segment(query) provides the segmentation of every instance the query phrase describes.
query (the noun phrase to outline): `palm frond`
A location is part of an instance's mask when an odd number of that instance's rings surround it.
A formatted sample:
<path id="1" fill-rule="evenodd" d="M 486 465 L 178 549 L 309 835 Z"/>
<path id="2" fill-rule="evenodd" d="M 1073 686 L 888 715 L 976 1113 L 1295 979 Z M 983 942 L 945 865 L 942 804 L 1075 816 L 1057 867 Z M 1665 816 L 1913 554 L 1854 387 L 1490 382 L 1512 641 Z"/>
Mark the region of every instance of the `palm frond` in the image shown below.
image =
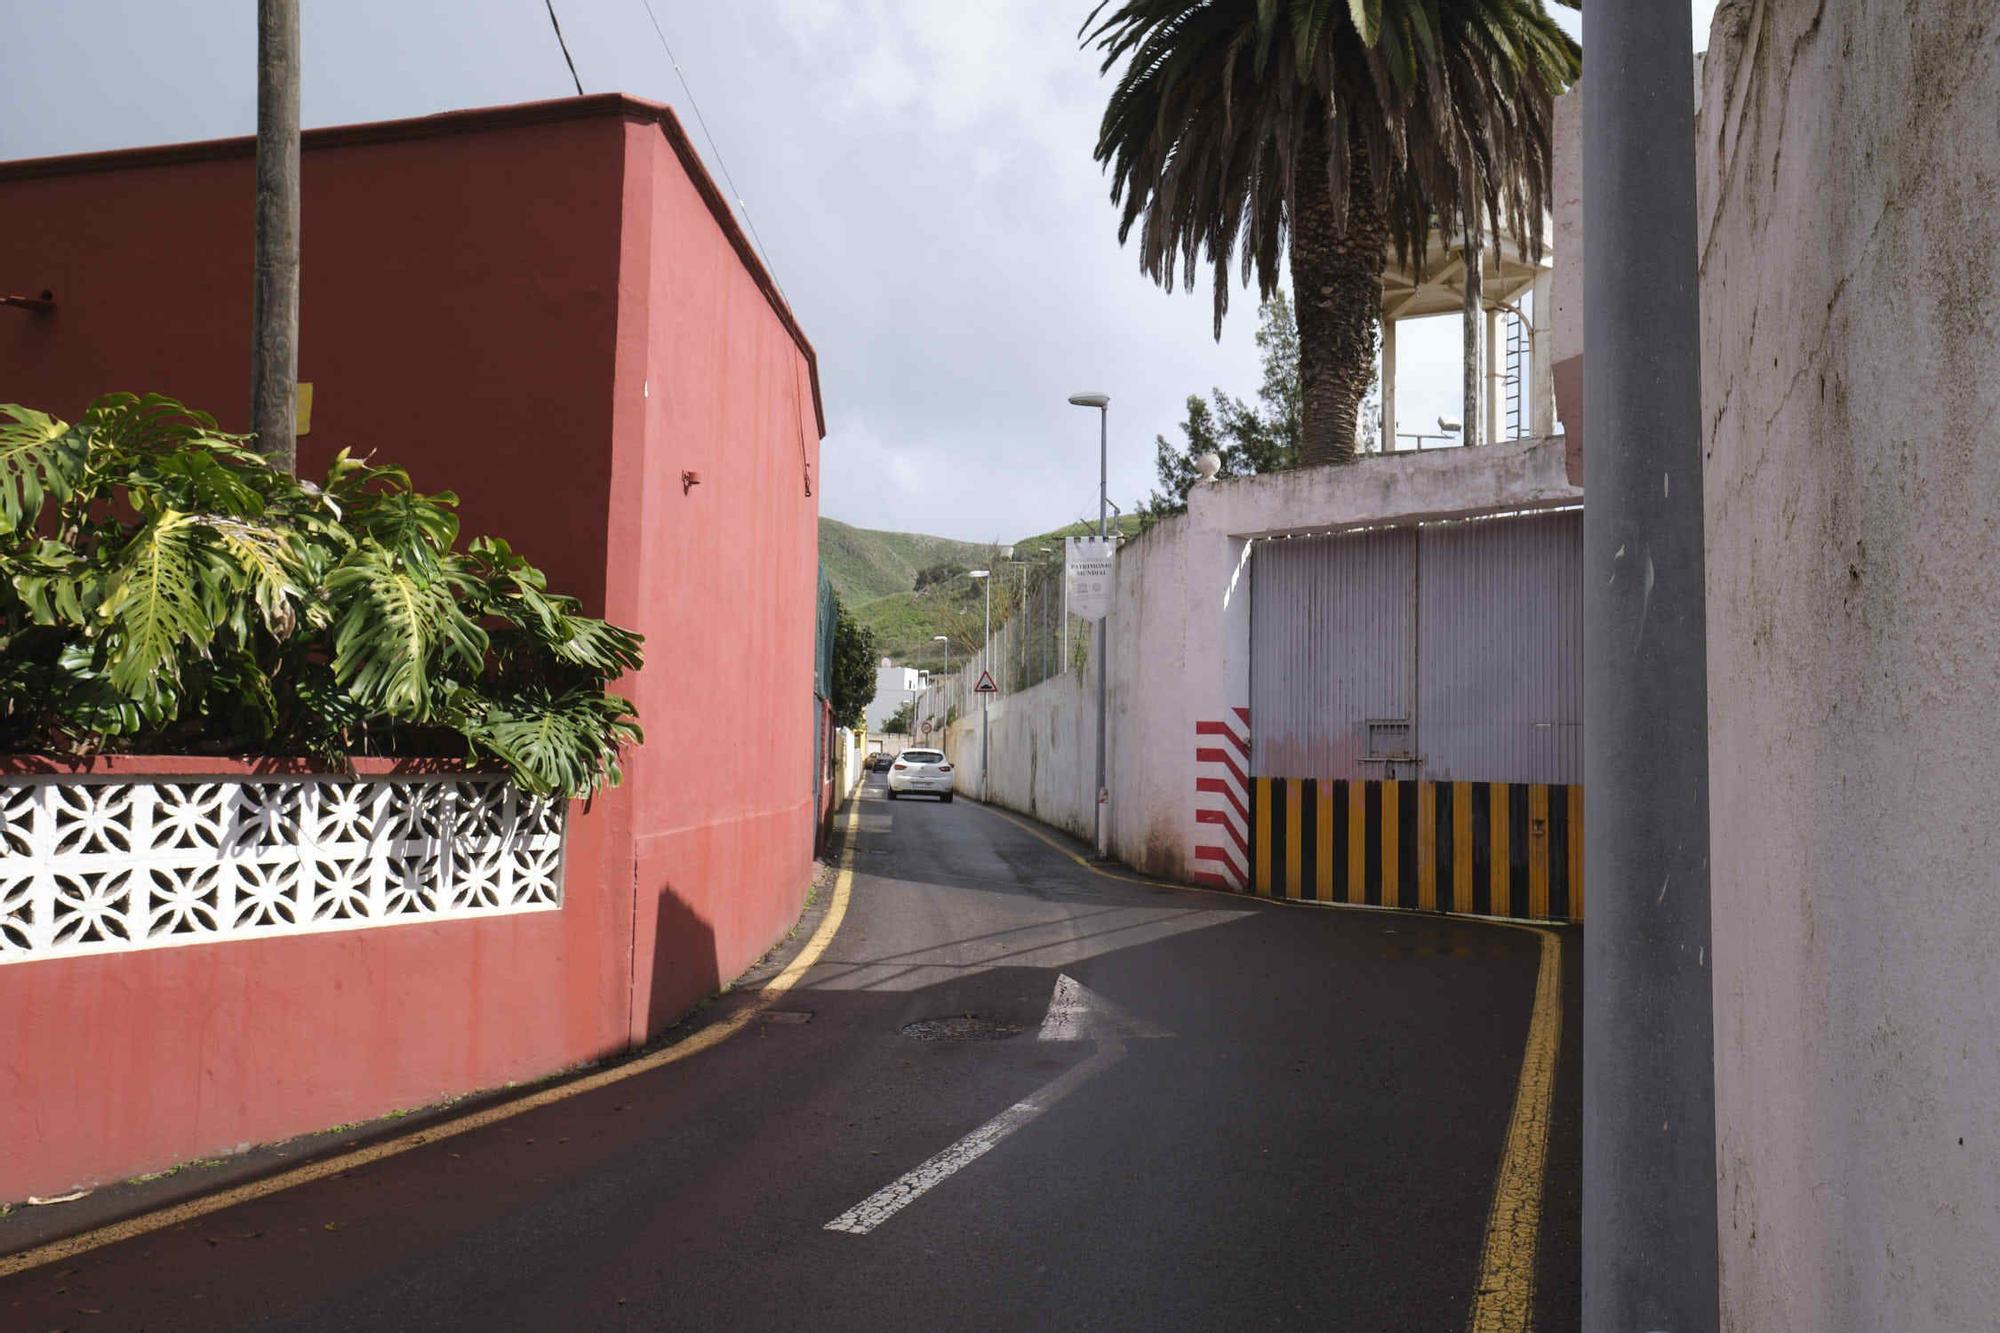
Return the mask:
<path id="1" fill-rule="evenodd" d="M 1105 71 L 1125 62 L 1101 121 L 1096 157 L 1110 173 L 1112 199 L 1122 205 L 1120 239 L 1140 228 L 1140 266 L 1162 286 L 1192 285 L 1198 262 L 1212 269 L 1220 314 L 1239 245 L 1264 297 L 1277 288 L 1285 239 L 1298 212 L 1297 164 L 1306 135 L 1321 135 L 1333 147 L 1331 171 L 1342 169 L 1330 126 L 1352 129 L 1390 224 L 1390 240 L 1402 261 L 1420 265 L 1432 226 L 1482 239 L 1502 230 L 1538 254 L 1550 185 L 1547 143 L 1554 99 L 1580 72 L 1580 50 L 1533 0 L 1128 0 L 1093 12 L 1083 38 L 1103 52 Z"/>

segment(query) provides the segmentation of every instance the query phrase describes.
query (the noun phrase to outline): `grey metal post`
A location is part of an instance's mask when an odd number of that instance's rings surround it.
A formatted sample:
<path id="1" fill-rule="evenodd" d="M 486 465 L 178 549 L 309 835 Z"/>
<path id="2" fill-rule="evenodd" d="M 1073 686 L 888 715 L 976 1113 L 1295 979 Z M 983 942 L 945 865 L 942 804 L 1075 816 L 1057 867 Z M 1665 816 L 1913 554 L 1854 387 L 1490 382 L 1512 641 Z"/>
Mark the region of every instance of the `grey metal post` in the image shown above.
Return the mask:
<path id="1" fill-rule="evenodd" d="M 1710 923 L 1703 509 L 1690 4 L 1614 0 L 1587 10 L 1584 146 L 1586 438 L 1584 720 L 1589 921 L 1584 930 L 1582 1326 L 1594 1330 L 1715 1330 L 1719 1321 Z"/>
<path id="2" fill-rule="evenodd" d="M 987 801 L 990 790 L 990 740 L 989 715 L 990 693 L 981 692 L 982 714 L 981 724 L 982 738 L 982 766 L 980 800 Z M 982 675 L 990 674 L 991 623 L 990 614 L 993 575 L 990 571 L 983 581 L 985 596 L 984 640 L 981 653 Z"/>
<path id="3" fill-rule="evenodd" d="M 258 0 L 258 69 L 252 350 L 251 421 L 257 448 L 278 468 L 296 474 L 295 411 L 299 293 L 300 48 L 298 0 Z"/>
<path id="4" fill-rule="evenodd" d="M 1106 707 L 1109 607 L 1104 618 L 1098 620 L 1095 638 L 1095 651 L 1097 672 L 1096 799 L 1095 843 L 1097 855 L 1102 858 L 1108 855 L 1108 791 L 1106 783 L 1107 719 Z M 1100 541 L 1108 537 L 1108 402 L 1100 406 Z"/>
<path id="5" fill-rule="evenodd" d="M 1027 642 L 1026 631 L 1029 621 L 1027 613 L 1028 583 L 1028 567 L 1025 561 L 1020 563 L 1021 577 L 1021 597 L 1014 616 L 1010 619 L 1017 642 L 1018 673 L 1014 687 L 1017 691 L 1025 686 L 1027 678 Z"/>

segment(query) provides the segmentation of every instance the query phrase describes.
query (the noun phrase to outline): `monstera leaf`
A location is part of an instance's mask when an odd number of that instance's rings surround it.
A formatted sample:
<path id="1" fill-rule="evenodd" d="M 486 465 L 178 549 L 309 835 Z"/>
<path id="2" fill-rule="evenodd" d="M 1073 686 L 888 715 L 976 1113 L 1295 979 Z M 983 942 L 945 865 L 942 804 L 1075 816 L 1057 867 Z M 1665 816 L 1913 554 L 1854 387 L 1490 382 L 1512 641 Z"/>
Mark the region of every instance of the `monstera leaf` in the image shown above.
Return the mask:
<path id="1" fill-rule="evenodd" d="M 0 426 L 0 534 L 30 532 L 37 524 L 47 500 L 67 500 L 83 471 L 88 450 L 87 437 L 67 424 L 37 411 L 10 404 L 0 404 L 0 413 L 10 420 Z"/>
<path id="2" fill-rule="evenodd" d="M 632 706 L 603 687 L 641 664 L 640 637 L 584 612 L 503 540 L 483 537 L 461 552 L 454 494 L 419 492 L 403 469 L 340 453 L 318 486 L 281 472 L 206 415 L 160 395 L 113 394 L 97 400 L 74 425 L 26 407 L 0 406 L 0 746 L 17 751 L 87 748 L 241 750 L 334 757 L 356 752 L 444 756 L 457 747 L 502 763 L 536 794 L 584 796 L 619 778 L 618 752 L 640 738 Z"/>
<path id="3" fill-rule="evenodd" d="M 487 650 L 487 635 L 460 606 L 449 580 L 442 575 L 426 578 L 413 573 L 394 554 L 371 542 L 362 546 L 328 576 L 327 589 L 333 610 L 332 639 L 334 676 L 363 707 L 410 722 L 429 722 L 437 706 L 436 685 L 454 668 L 476 672 Z"/>
<path id="4" fill-rule="evenodd" d="M 478 746 L 505 761 L 523 787 L 536 794 L 588 795 L 603 785 L 615 785 L 622 776 L 618 761 L 619 748 L 643 739 L 630 702 L 599 690 L 576 688 L 557 694 L 533 687 L 503 697 L 473 701 L 462 724 L 465 734 Z"/>

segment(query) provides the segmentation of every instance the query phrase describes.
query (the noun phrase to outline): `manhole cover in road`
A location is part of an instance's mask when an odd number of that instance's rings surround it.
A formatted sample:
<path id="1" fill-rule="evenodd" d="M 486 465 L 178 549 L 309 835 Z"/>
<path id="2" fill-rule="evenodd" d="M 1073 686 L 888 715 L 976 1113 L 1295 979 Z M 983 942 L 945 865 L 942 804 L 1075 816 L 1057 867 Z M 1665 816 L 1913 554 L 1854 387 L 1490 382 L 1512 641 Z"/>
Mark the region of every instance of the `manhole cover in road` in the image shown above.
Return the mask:
<path id="1" fill-rule="evenodd" d="M 1022 1026 L 971 1014 L 921 1020 L 904 1025 L 901 1029 L 902 1035 L 918 1040 L 935 1041 L 997 1040 L 1014 1036 L 1024 1030 Z"/>

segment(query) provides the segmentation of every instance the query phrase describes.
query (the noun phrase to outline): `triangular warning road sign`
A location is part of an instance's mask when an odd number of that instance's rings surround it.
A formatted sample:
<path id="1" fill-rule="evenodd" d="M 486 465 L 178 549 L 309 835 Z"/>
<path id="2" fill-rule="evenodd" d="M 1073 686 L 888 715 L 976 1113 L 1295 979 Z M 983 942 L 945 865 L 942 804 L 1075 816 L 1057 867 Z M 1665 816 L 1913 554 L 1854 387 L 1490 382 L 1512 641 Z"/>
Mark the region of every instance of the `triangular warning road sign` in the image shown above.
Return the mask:
<path id="1" fill-rule="evenodd" d="M 974 688 L 974 692 L 988 694 L 997 692 L 997 688 L 989 671 L 982 671 L 981 677 Z"/>

